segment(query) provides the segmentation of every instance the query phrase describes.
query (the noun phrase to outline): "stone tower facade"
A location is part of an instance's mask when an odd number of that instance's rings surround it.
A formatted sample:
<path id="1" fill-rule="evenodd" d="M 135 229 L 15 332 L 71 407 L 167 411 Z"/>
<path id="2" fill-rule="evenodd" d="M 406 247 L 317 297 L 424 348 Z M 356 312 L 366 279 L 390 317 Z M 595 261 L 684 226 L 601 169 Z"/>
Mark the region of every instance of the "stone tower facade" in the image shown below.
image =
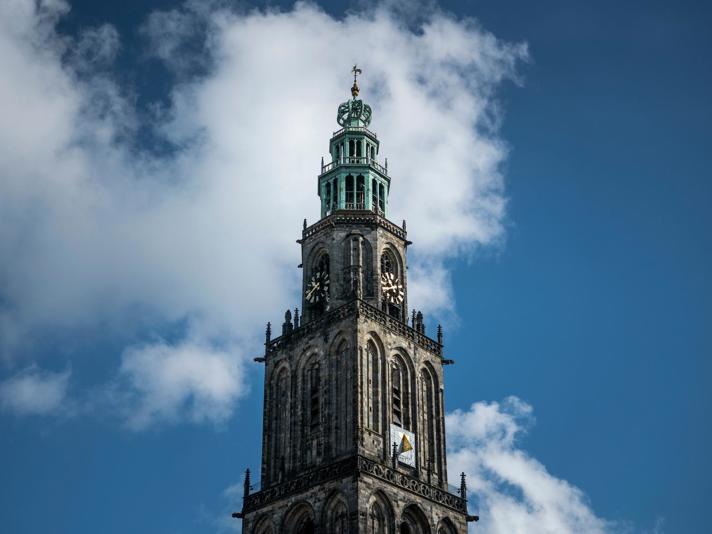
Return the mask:
<path id="1" fill-rule="evenodd" d="M 310 226 L 304 225 L 301 239 L 303 279 L 302 314 L 287 312 L 278 337 L 274 337 L 268 323 L 264 357 L 256 359 L 265 363 L 263 438 L 260 490 L 253 492 L 248 470 L 242 512 L 234 515 L 243 519 L 243 534 L 372 533 L 453 534 L 467 532 L 468 517 L 464 475 L 457 490 L 448 485 L 444 420 L 443 365 L 452 361 L 443 359 L 441 329 L 434 340 L 426 335 L 422 314 L 407 311 L 407 237 L 405 223 L 400 227 L 387 219 L 390 182 L 386 166 L 379 162 L 379 140 L 369 129 L 372 109 L 359 98 L 355 67 L 352 99 L 339 106 L 337 119 L 341 127 L 330 139 L 331 163 L 322 165 L 318 183 L 322 219 Z"/>

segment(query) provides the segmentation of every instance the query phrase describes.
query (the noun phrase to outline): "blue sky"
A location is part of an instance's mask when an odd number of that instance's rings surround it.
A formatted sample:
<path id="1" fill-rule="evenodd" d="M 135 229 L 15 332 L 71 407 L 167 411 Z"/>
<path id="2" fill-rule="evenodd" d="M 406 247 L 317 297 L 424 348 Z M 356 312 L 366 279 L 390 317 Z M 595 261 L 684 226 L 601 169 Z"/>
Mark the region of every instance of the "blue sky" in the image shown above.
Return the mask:
<path id="1" fill-rule="evenodd" d="M 249 61 L 224 62 L 215 50 L 249 50 L 258 60 L 270 45 L 302 46 L 289 3 L 273 21 L 278 31 L 265 35 L 266 22 L 243 3 L 216 26 L 213 12 L 169 2 L 77 3 L 55 21 L 12 3 L 25 22 L 4 27 L 0 52 L 11 76 L 0 82 L 4 147 L 0 199 L 0 253 L 5 256 L 0 274 L 0 473 L 0 517 L 8 532 L 229 532 L 229 513 L 239 507 L 241 471 L 259 464 L 261 421 L 261 369 L 250 361 L 263 336 L 262 325 L 297 301 L 298 234 L 302 215 L 313 221 L 319 214 L 313 179 L 333 128 L 336 105 L 347 96 L 351 58 L 364 65 L 363 97 L 374 106 L 373 124 L 393 172 L 392 199 L 409 224 L 417 292 L 431 322 L 444 321 L 446 352 L 458 363 L 446 371 L 446 408 L 451 411 L 453 462 L 482 477 L 482 532 L 568 532 L 705 533 L 704 504 L 712 494 L 709 421 L 712 336 L 710 133 L 710 9 L 703 3 L 442 2 L 439 11 L 431 5 L 360 26 L 374 5 L 324 4 L 295 18 L 325 28 L 325 43 L 344 30 L 347 44 L 363 30 L 371 38 L 399 21 L 390 64 L 366 49 L 343 51 L 344 73 L 332 68 L 332 57 L 304 62 L 294 72 L 286 62 L 269 74 Z M 424 164 L 429 173 L 443 169 L 442 187 L 469 192 L 478 212 L 453 203 L 447 191 L 426 192 L 437 214 L 413 213 L 429 177 L 408 164 L 418 127 L 445 141 Z M 412 81 L 410 45 L 431 55 L 419 68 L 434 85 L 398 93 L 399 81 Z M 268 164 L 283 177 L 268 184 L 284 191 L 270 197 L 244 173 Z M 441 62 L 434 52 L 461 40 L 485 57 Z M 502 483 L 506 469 L 493 466 L 483 448 L 526 461 L 517 476 Z M 305 161 L 273 162 L 275 149 L 289 151 L 294 134 L 306 138 Z M 408 40 L 440 16 L 452 23 L 425 44 Z M 516 504 L 514 524 L 490 516 L 509 498 Z M 202 195 L 190 176 L 217 176 L 215 188 Z M 467 429 L 468 415 L 487 425 L 483 435 Z M 239 201 L 245 193 L 259 199 L 255 212 Z M 274 85 L 250 86 L 250 72 Z M 405 98 L 413 115 L 394 116 Z M 357 20 L 337 25 L 348 8 Z M 233 178 L 247 188 L 222 187 Z M 447 211 L 445 228 L 433 224 Z M 463 112 L 481 105 L 482 115 Z"/>

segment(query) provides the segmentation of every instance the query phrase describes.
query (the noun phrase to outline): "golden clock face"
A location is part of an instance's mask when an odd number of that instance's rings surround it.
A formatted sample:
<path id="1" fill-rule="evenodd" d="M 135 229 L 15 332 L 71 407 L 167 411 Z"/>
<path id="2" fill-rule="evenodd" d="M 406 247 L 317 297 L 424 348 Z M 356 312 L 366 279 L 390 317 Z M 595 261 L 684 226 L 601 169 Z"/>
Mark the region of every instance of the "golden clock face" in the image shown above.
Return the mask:
<path id="1" fill-rule="evenodd" d="M 317 271 L 308 282 L 305 295 L 305 299 L 311 304 L 316 303 L 325 299 L 328 293 L 329 287 L 329 273 L 322 271 Z"/>
<path id="2" fill-rule="evenodd" d="M 393 273 L 387 272 L 382 274 L 381 279 L 381 287 L 384 297 L 389 303 L 396 304 L 402 304 L 404 300 L 404 289 L 403 285 L 397 277 Z"/>

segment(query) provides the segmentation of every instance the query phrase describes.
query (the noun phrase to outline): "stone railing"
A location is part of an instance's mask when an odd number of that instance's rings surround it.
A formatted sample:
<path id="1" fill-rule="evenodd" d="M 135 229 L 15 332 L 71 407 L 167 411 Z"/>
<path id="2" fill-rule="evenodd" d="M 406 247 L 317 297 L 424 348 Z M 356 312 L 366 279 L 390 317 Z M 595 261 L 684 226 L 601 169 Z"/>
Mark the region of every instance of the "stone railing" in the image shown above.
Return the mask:
<path id="1" fill-rule="evenodd" d="M 467 513 L 467 502 L 461 496 L 431 485 L 415 477 L 361 456 L 354 456 L 335 463 L 307 471 L 288 481 L 276 484 L 245 496 L 243 504 L 243 513 L 257 510 L 273 502 L 297 493 L 301 493 L 320 484 L 349 476 L 360 476 L 364 474 L 387 482 L 395 486 L 461 513 Z"/>
<path id="2" fill-rule="evenodd" d="M 292 343 L 296 342 L 304 337 L 319 331 L 325 326 L 342 320 L 352 315 L 359 315 L 380 324 L 392 332 L 401 335 L 410 340 L 422 348 L 442 358 L 442 345 L 404 323 L 362 300 L 355 299 L 315 319 L 302 324 L 290 332 L 271 340 L 267 347 L 267 354 L 275 352 Z"/>
<path id="3" fill-rule="evenodd" d="M 347 126 L 337 131 L 333 132 L 332 137 L 336 137 L 346 132 L 353 132 L 366 133 L 374 138 L 378 138 L 376 134 L 365 127 L 351 126 Z"/>
<path id="4" fill-rule="evenodd" d="M 335 168 L 341 166 L 349 166 L 354 165 L 363 166 L 367 165 L 375 169 L 383 175 L 387 175 L 387 168 L 379 164 L 375 159 L 368 157 L 344 157 L 321 166 L 321 175 L 329 172 Z"/>
<path id="5" fill-rule="evenodd" d="M 270 503 L 293 494 L 303 492 L 316 485 L 335 479 L 351 475 L 357 470 L 357 457 L 352 457 L 335 463 L 308 471 L 288 481 L 277 484 L 246 496 L 243 503 L 243 513 L 258 509 Z"/>
<path id="6" fill-rule="evenodd" d="M 363 457 L 359 455 L 358 460 L 358 469 L 359 473 L 366 473 L 374 477 L 391 483 L 401 488 L 462 513 L 466 513 L 467 509 L 466 500 L 458 495 L 429 484 L 419 479 Z"/>
<path id="7" fill-rule="evenodd" d="M 442 356 L 442 346 L 434 340 L 419 332 L 398 319 L 393 317 L 373 306 L 363 301 L 358 301 L 358 306 L 360 315 L 380 324 L 395 333 L 399 334 L 415 343 L 426 350 L 439 356 Z"/>

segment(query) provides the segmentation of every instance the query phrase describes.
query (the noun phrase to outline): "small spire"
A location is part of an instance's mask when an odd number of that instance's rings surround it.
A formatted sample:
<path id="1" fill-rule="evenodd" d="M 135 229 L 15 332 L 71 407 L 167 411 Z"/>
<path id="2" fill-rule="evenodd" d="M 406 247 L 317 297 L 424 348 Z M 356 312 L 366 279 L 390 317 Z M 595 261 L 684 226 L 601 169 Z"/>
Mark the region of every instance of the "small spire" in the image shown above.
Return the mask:
<path id="1" fill-rule="evenodd" d="M 443 343 L 443 330 L 441 325 L 439 324 L 438 323 L 437 336 L 437 341 L 439 345 L 442 345 Z"/>
<path id="2" fill-rule="evenodd" d="M 298 307 L 295 307 L 294 314 L 294 327 L 295 329 L 299 328 L 299 322 L 300 320 L 299 311 Z"/>
<path id="3" fill-rule="evenodd" d="M 323 173 L 324 167 L 324 158 L 322 155 L 321 160 L 321 169 Z"/>
<path id="4" fill-rule="evenodd" d="M 407 227 L 405 218 L 404 220 L 403 218 L 402 224 L 402 228 L 405 232 L 407 228 Z"/>
<path id="5" fill-rule="evenodd" d="M 413 329 L 416 329 L 416 324 L 417 326 L 416 319 L 416 311 L 414 308 L 412 311 L 412 323 L 411 325 Z"/>
<path id="6" fill-rule="evenodd" d="M 288 308 L 284 316 L 285 320 L 282 327 L 282 333 L 283 335 L 287 334 L 291 332 L 293 328 L 291 311 Z"/>
<path id="7" fill-rule="evenodd" d="M 307 226 L 307 220 L 308 219 L 304 218 L 303 223 L 303 230 L 306 230 Z"/>
<path id="8" fill-rule="evenodd" d="M 466 476 L 464 472 L 461 473 L 460 495 L 463 500 L 467 500 L 467 497 Z"/>
<path id="9" fill-rule="evenodd" d="M 251 483 L 251 479 L 250 470 L 249 468 L 245 470 L 244 486 L 244 490 L 243 499 L 245 499 L 250 495 Z"/>
<path id="10" fill-rule="evenodd" d="M 359 92 L 359 88 L 357 82 L 357 76 L 361 74 L 363 70 L 359 69 L 355 63 L 354 65 L 351 70 L 351 71 L 354 75 L 354 82 L 351 91 L 352 96 L 354 99 L 358 96 Z"/>
<path id="11" fill-rule="evenodd" d="M 270 341 L 271 339 L 271 324 L 269 321 L 266 326 L 266 331 L 265 333 L 266 341 L 267 345 Z"/>
<path id="12" fill-rule="evenodd" d="M 392 449 L 392 465 L 393 469 L 396 469 L 397 465 L 398 451 L 398 446 L 396 442 L 393 442 Z"/>

